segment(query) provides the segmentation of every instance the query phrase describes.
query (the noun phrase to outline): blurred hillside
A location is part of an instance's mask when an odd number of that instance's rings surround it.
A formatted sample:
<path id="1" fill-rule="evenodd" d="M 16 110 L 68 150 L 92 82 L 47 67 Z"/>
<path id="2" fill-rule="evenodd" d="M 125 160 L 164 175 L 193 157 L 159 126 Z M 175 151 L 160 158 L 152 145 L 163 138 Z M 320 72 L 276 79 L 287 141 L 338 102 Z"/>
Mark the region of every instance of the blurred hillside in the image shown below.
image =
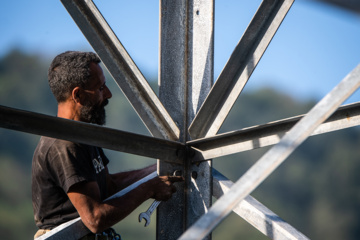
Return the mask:
<path id="1" fill-rule="evenodd" d="M 285 161 L 252 195 L 261 202 L 311 239 L 358 239 L 360 235 L 360 164 L 359 157 L 360 131 L 358 127 L 310 138 Z M 36 230 L 33 218 L 31 199 L 31 158 L 39 137 L 32 135 L 0 128 L 0 208 L 0 238 L 9 240 L 22 239 L 31 239 Z M 15 49 L 0 60 L 0 105 L 56 116 L 56 104 L 47 85 L 47 70 L 50 60 L 34 55 L 28 55 Z M 225 132 L 305 113 L 315 104 L 314 100 L 300 102 L 285 94 L 266 88 L 250 92 L 246 91 L 241 95 L 221 130 Z M 108 85 L 113 94 L 107 109 L 108 127 L 149 135 L 142 123 L 112 79 L 108 76 Z M 213 160 L 214 167 L 235 182 L 268 148 L 233 155 Z M 213 239 L 268 239 L 233 213 L 213 232 Z M 155 223 L 146 228 L 137 221 L 138 214 L 146 209 L 151 202 L 147 202 L 116 227 L 124 239 L 155 239 Z M 155 162 L 156 160 L 105 150 L 111 160 L 110 171 L 120 171 L 141 167 Z M 157 91 L 156 81 L 152 81 L 153 89 Z"/>

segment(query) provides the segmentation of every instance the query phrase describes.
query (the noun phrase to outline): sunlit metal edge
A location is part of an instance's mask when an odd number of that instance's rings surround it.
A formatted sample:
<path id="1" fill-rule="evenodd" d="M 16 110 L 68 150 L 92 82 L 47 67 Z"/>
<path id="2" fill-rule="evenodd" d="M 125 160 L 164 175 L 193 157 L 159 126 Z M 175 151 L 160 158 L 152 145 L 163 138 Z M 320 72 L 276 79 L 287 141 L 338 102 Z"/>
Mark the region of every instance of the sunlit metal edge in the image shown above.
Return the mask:
<path id="1" fill-rule="evenodd" d="M 190 141 L 186 144 L 193 149 L 194 159 L 193 157 L 193 162 L 206 160 L 255 149 L 273 145 L 279 142 L 282 136 L 284 136 L 304 115 L 290 118 L 277 121 L 232 132 L 221 134 L 211 137 Z M 357 102 L 340 107 L 335 113 L 315 130 L 311 135 L 312 136 L 348 128 L 360 125 L 360 102 Z"/>
<path id="2" fill-rule="evenodd" d="M 235 49 L 226 65 L 221 73 L 191 124 L 189 128 L 189 132 L 192 139 L 215 135 L 218 131 L 226 118 L 232 107 L 257 65 L 274 35 L 282 22 L 293 3 L 295 0 L 278 0 L 272 1 L 265 0 L 261 4 L 258 10 Z"/>
<path id="3" fill-rule="evenodd" d="M 265 235 L 271 239 L 300 239 L 304 240 L 308 239 L 307 237 L 282 219 L 269 209 L 259 202 L 254 198 L 249 195 L 243 199 L 232 211 L 241 217 Z M 230 190 L 234 183 L 228 179 L 219 172 L 213 168 L 213 196 L 218 199 L 219 198 Z"/>

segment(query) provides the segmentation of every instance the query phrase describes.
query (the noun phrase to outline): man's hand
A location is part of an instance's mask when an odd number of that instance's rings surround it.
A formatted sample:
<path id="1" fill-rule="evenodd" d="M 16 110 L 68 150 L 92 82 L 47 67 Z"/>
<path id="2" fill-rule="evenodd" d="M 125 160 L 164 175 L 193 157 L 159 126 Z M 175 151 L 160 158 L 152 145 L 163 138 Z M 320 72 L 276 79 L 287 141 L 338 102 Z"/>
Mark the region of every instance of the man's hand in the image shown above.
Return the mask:
<path id="1" fill-rule="evenodd" d="M 158 176 L 146 182 L 124 195 L 120 197 L 112 199 L 102 202 L 100 196 L 100 191 L 97 182 L 81 182 L 74 185 L 70 188 L 67 194 L 72 203 L 77 210 L 83 222 L 87 228 L 94 233 L 100 232 L 112 226 L 127 216 L 141 204 L 150 198 L 155 198 L 156 200 L 165 201 L 171 198 L 172 194 L 176 192 L 176 188 L 173 184 L 176 182 L 183 181 L 183 177 L 175 176 Z"/>
<path id="2" fill-rule="evenodd" d="M 184 181 L 184 178 L 180 176 L 158 176 L 148 182 L 149 184 L 149 188 L 152 189 L 153 194 L 152 194 L 151 198 L 153 198 L 159 201 L 166 201 L 170 199 L 172 195 L 172 194 L 176 192 L 176 188 L 174 185 L 175 182 L 179 182 Z"/>

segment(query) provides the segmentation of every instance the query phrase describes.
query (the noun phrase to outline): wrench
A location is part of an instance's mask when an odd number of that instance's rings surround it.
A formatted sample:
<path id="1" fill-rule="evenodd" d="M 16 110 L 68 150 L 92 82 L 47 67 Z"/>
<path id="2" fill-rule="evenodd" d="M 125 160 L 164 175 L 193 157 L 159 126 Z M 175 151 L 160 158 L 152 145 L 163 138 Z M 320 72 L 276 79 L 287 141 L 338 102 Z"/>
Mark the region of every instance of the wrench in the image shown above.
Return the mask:
<path id="1" fill-rule="evenodd" d="M 159 201 L 155 200 L 151 205 L 146 212 L 141 212 L 143 213 L 139 214 L 139 222 L 141 222 L 144 218 L 146 222 L 145 223 L 145 227 L 147 227 L 150 223 L 150 219 L 151 221 L 150 217 L 152 213 L 158 206 L 161 202 L 162 201 Z"/>
<path id="2" fill-rule="evenodd" d="M 141 222 L 143 218 L 144 220 L 145 218 L 145 227 L 147 227 L 150 223 L 151 220 L 150 217 L 153 211 L 158 207 L 161 202 L 162 201 L 159 201 L 155 200 L 151 205 L 146 212 L 143 212 L 139 214 L 139 222 Z M 175 170 L 173 174 L 173 176 L 181 176 L 182 174 L 183 173 L 179 170 Z"/>

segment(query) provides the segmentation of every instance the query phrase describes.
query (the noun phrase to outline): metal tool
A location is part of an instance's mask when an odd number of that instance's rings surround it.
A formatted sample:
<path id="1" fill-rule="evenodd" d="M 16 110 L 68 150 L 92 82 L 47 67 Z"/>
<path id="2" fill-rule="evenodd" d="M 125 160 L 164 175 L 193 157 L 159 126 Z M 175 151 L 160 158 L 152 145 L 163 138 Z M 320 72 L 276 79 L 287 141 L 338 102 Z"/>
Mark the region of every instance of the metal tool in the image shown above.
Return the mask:
<path id="1" fill-rule="evenodd" d="M 146 212 L 143 212 L 139 214 L 139 221 L 140 223 L 142 219 L 145 219 L 146 223 L 145 222 L 145 227 L 146 227 L 150 224 L 151 218 L 150 220 L 151 215 L 156 208 L 158 207 L 161 202 L 162 201 L 159 201 L 155 200 L 151 205 Z M 182 176 L 182 174 L 181 170 L 175 170 L 172 175 L 173 176 Z"/>
<path id="2" fill-rule="evenodd" d="M 150 223 L 150 219 L 151 221 L 150 217 L 153 212 L 158 206 L 161 202 L 162 201 L 158 201 L 156 199 L 151 205 L 146 212 L 141 212 L 143 213 L 139 214 L 139 221 L 140 223 L 142 219 L 146 219 L 144 220 L 146 221 L 144 226 L 147 227 Z"/>

